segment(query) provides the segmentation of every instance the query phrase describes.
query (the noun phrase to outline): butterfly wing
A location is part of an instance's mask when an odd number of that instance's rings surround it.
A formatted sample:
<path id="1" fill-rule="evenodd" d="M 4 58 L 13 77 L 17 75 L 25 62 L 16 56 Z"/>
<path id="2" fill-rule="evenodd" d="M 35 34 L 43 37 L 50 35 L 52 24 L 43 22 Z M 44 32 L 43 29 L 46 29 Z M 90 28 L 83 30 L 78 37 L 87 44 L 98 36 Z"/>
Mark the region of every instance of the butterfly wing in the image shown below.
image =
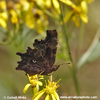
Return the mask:
<path id="1" fill-rule="evenodd" d="M 30 75 L 40 74 L 43 70 L 43 67 L 42 66 L 46 65 L 45 59 L 42 57 L 41 52 L 37 49 L 31 49 L 29 46 L 26 53 L 22 53 L 18 52 L 17 55 L 21 56 L 21 59 L 23 60 L 19 61 L 18 60 L 18 64 L 19 64 L 17 68 L 15 69 L 19 70 L 23 70 Z"/>
<path id="2" fill-rule="evenodd" d="M 56 54 L 58 41 L 58 35 L 56 30 L 47 30 L 47 35 L 45 39 L 46 40 L 42 40 L 40 41 L 36 39 L 34 44 L 33 45 L 34 47 L 39 49 L 40 50 L 43 57 L 48 61 L 49 61 L 49 65 L 51 65 L 48 67 L 52 67 L 55 61 Z"/>
<path id="3" fill-rule="evenodd" d="M 17 63 L 19 64 L 18 67 L 15 69 L 19 70 L 23 70 L 30 75 L 40 74 L 43 70 L 44 72 L 41 74 L 46 75 L 51 72 L 53 64 L 54 64 L 55 60 L 56 53 L 57 49 L 58 39 L 58 35 L 56 31 L 57 30 L 47 30 L 47 38 L 46 36 L 45 40 L 38 41 L 37 38 L 35 41 L 33 45 L 35 48 L 36 49 L 31 49 L 29 46 L 28 48 L 26 52 L 27 53 L 22 53 L 18 52 L 17 55 L 21 56 L 21 58 L 22 60 Z"/>

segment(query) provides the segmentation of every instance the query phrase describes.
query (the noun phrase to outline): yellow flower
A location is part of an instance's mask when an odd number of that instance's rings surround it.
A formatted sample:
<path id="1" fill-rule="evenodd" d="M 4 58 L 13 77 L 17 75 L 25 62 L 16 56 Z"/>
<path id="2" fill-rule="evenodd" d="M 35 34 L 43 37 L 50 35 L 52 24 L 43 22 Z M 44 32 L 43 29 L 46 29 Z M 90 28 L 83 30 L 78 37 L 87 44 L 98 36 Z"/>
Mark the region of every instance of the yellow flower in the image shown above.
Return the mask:
<path id="1" fill-rule="evenodd" d="M 1 0 L 3 1 L 0 1 L 0 10 L 4 10 L 2 11 L 6 10 L 6 4 L 5 0 Z"/>
<path id="2" fill-rule="evenodd" d="M 52 82 L 48 80 L 48 85 L 46 82 L 46 87 L 42 90 L 37 93 L 33 96 L 32 100 L 39 100 L 41 96 L 45 93 L 46 95 L 45 100 L 52 100 L 50 99 L 55 100 L 60 100 L 60 99 L 56 91 L 56 89 L 60 86 L 56 84 L 60 81 L 60 80 L 57 82 Z"/>
<path id="3" fill-rule="evenodd" d="M 11 9 L 10 11 L 11 17 L 11 22 L 14 24 L 18 23 L 18 18 L 17 14 L 15 10 Z"/>
<path id="4" fill-rule="evenodd" d="M 3 26 L 1 27 L 6 28 L 7 26 L 7 21 L 8 17 L 6 9 L 6 2 L 3 0 L 4 1 L 0 1 L 0 26 Z"/>
<path id="5" fill-rule="evenodd" d="M 34 1 L 36 4 L 37 5 L 42 8 L 47 8 L 47 9 L 51 8 L 51 0 L 34 0 Z"/>
<path id="6" fill-rule="evenodd" d="M 73 3 L 71 0 L 60 0 L 62 2 L 68 5 L 69 6 L 73 9 L 71 11 L 69 11 L 69 13 L 65 16 L 65 21 L 67 21 L 72 16 L 72 19 L 75 23 L 76 26 L 79 26 L 80 25 L 80 17 L 83 22 L 86 23 L 88 22 L 87 11 L 89 9 L 87 8 L 87 3 L 86 0 L 82 0 L 79 3 L 77 3 L 78 1 L 76 2 L 76 4 Z M 76 5 L 77 4 L 77 5 Z"/>
<path id="7" fill-rule="evenodd" d="M 60 6 L 57 0 L 52 0 L 52 2 L 54 6 L 54 8 L 58 11 L 56 12 L 60 13 Z"/>
<path id="8" fill-rule="evenodd" d="M 17 5 L 13 2 L 15 1 L 11 1 L 7 2 L 7 9 L 8 15 L 11 15 L 9 17 L 12 23 L 14 24 L 18 23 L 18 15 L 16 11 L 17 10 L 15 5 Z"/>
<path id="9" fill-rule="evenodd" d="M 28 1 L 27 3 L 27 0 L 20 0 L 20 4 L 22 5 L 22 9 L 25 11 L 28 11 L 30 5 Z"/>
<path id="10" fill-rule="evenodd" d="M 38 85 L 41 86 L 42 86 L 42 82 L 38 80 L 43 79 L 43 76 L 41 75 L 38 76 L 40 77 L 39 79 L 37 74 L 32 76 L 29 76 L 27 73 L 30 83 L 26 84 L 26 85 L 23 90 L 23 92 L 24 94 L 31 85 L 33 89 L 34 88 L 35 88 L 37 93 L 38 91 Z"/>
<path id="11" fill-rule="evenodd" d="M 0 26 L 2 26 L 4 28 L 8 27 L 7 26 L 7 21 L 8 17 L 6 12 L 2 12 L 1 14 L 0 12 Z"/>

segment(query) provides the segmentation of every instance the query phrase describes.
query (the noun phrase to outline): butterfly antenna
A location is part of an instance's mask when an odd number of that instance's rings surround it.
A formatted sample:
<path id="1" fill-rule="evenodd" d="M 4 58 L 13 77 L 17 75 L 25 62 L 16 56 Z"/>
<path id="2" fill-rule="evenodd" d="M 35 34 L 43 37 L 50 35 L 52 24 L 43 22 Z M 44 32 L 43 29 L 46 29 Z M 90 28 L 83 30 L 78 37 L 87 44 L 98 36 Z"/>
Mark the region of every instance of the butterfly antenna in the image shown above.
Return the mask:
<path id="1" fill-rule="evenodd" d="M 57 64 L 58 65 L 62 60 L 62 59 L 58 61 Z"/>
<path id="2" fill-rule="evenodd" d="M 64 64 L 60 64 L 60 65 L 69 64 L 71 63 L 62 63 Z"/>
<path id="3" fill-rule="evenodd" d="M 58 66 L 59 62 L 63 61 L 62 60 L 62 59 L 58 61 L 57 64 Z M 69 52 L 69 56 L 71 53 L 72 52 Z M 67 63 L 65 64 L 69 64 L 71 63 Z M 64 64 L 59 64 L 62 65 Z M 67 55 L 66 54 L 66 56 L 67 56 Z"/>
<path id="4" fill-rule="evenodd" d="M 59 78 L 59 74 L 54 80 L 54 82 Z"/>

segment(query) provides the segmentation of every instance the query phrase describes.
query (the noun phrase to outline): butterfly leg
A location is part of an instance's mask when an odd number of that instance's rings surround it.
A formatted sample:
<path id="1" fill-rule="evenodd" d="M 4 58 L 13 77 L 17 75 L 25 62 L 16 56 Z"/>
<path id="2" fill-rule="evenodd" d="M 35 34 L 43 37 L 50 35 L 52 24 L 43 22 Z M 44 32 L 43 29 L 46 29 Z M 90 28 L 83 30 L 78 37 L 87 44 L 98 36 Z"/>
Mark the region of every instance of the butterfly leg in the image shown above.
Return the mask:
<path id="1" fill-rule="evenodd" d="M 47 76 L 51 76 L 53 74 L 47 74 Z"/>
<path id="2" fill-rule="evenodd" d="M 41 75 L 42 75 L 44 71 L 43 69 L 38 75 L 38 79 L 40 74 Z"/>

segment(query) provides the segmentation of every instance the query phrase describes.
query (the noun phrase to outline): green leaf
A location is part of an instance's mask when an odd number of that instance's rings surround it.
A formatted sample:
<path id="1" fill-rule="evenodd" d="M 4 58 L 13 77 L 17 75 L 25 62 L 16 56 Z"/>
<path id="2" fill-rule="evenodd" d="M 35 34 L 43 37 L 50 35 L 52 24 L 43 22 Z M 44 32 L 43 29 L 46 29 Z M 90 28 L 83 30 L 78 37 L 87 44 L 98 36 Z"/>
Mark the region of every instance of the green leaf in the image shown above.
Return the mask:
<path id="1" fill-rule="evenodd" d="M 96 59 L 100 56 L 100 40 L 99 42 L 100 36 L 100 30 L 99 28 L 94 39 L 92 43 L 88 49 L 79 60 L 77 64 L 78 69 L 79 68 L 86 64 L 86 63 L 91 62 Z"/>

